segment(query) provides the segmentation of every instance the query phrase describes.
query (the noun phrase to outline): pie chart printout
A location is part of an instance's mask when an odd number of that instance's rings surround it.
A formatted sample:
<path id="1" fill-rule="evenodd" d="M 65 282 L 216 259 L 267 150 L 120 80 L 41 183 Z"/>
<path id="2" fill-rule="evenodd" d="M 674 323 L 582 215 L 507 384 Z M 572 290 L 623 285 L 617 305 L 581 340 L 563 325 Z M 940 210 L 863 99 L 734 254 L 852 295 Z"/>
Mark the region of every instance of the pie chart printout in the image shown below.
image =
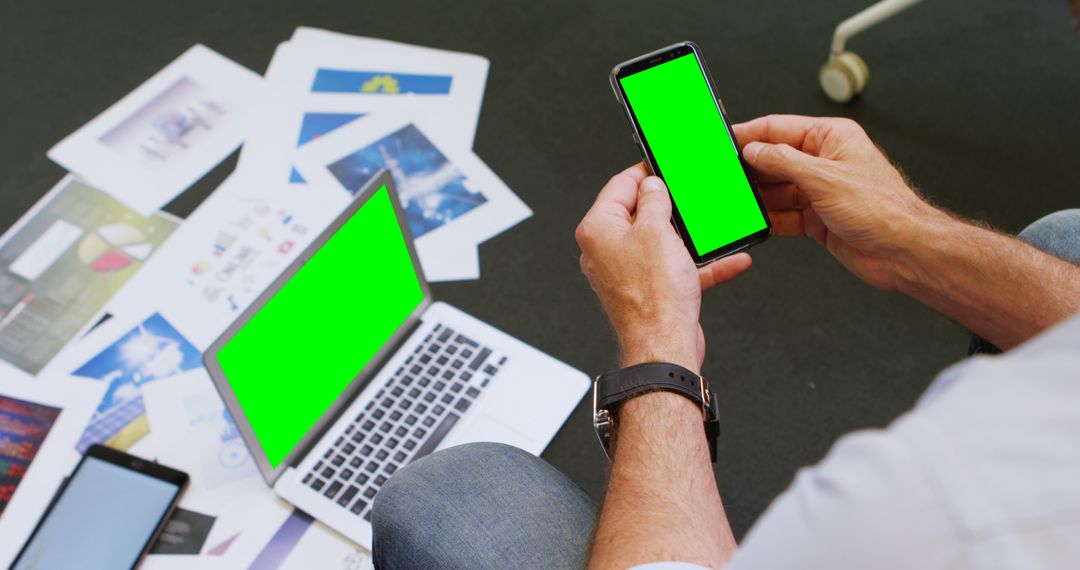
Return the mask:
<path id="1" fill-rule="evenodd" d="M 93 270 L 99 272 L 111 272 L 123 269 L 134 263 L 144 261 L 153 250 L 153 246 L 138 229 L 126 224 L 109 224 L 101 227 L 86 236 L 79 245 L 77 251 L 79 260 Z"/>

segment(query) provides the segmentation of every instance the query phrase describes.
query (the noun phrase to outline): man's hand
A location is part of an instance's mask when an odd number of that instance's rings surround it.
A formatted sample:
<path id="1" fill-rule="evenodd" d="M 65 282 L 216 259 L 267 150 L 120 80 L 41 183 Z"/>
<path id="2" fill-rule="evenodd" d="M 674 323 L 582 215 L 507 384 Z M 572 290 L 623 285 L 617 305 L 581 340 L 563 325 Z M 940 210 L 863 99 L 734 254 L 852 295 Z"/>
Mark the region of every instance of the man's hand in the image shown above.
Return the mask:
<path id="1" fill-rule="evenodd" d="M 661 179 L 649 176 L 640 163 L 611 178 L 577 229 L 577 240 L 582 250 L 581 267 L 597 294 L 619 337 L 622 367 L 650 361 L 672 362 L 698 372 L 704 357 L 704 340 L 699 321 L 702 290 L 738 276 L 750 267 L 750 256 L 741 253 L 715 262 L 698 270 L 671 223 L 671 199 Z M 676 560 L 718 567 L 734 552 L 735 545 L 716 486 L 699 408 L 681 395 L 661 392 L 640 395 L 620 407 L 612 470 L 589 561 L 589 569 L 623 569 L 648 562 Z"/>
<path id="2" fill-rule="evenodd" d="M 782 116 L 765 117 L 734 126 L 735 134 L 743 148 L 744 157 L 752 167 L 776 233 L 811 237 L 823 245 L 852 272 L 875 287 L 895 291 L 906 270 L 903 265 L 905 254 L 921 236 L 918 229 L 926 222 L 948 217 L 921 199 L 883 153 L 877 148 L 858 124 L 847 119 Z"/>
<path id="3" fill-rule="evenodd" d="M 1080 310 L 1080 267 L 1039 251 L 1023 242 L 954 217 L 922 200 L 858 125 L 850 120 L 791 116 L 770 116 L 733 126 L 746 158 L 761 184 L 762 197 L 778 235 L 807 235 L 821 243 L 853 273 L 874 286 L 891 291 L 900 291 L 920 300 L 1003 349 L 1010 348 Z"/>
<path id="4" fill-rule="evenodd" d="M 582 251 L 581 267 L 597 294 L 618 335 L 623 366 L 652 361 L 674 362 L 698 373 L 704 357 L 705 345 L 699 321 L 702 290 L 738 276 L 750 267 L 750 256 L 742 253 L 719 260 L 698 270 L 671 223 L 671 201 L 663 180 L 648 176 L 643 164 L 638 164 L 613 177 L 601 191 L 595 203 L 577 228 L 576 237 Z"/>

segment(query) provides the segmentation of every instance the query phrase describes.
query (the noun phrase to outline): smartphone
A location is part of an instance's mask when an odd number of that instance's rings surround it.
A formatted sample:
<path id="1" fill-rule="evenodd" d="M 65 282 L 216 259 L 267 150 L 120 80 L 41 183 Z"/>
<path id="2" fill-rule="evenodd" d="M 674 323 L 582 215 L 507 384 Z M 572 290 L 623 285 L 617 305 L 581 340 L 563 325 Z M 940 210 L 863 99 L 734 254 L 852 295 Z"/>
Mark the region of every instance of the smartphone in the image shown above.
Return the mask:
<path id="1" fill-rule="evenodd" d="M 634 130 L 634 138 L 650 171 L 666 181 L 673 203 L 673 223 L 697 265 L 703 265 L 766 240 L 771 234 L 771 224 L 730 126 L 699 47 L 691 42 L 682 42 L 619 64 L 612 70 L 610 80 L 616 96 L 621 103 Z"/>
<path id="2" fill-rule="evenodd" d="M 99 445 L 93 445 L 87 451 L 72 474 L 58 492 L 11 567 L 17 569 L 78 568 L 82 570 L 134 568 L 142 559 L 167 521 L 188 481 L 185 473 Z"/>

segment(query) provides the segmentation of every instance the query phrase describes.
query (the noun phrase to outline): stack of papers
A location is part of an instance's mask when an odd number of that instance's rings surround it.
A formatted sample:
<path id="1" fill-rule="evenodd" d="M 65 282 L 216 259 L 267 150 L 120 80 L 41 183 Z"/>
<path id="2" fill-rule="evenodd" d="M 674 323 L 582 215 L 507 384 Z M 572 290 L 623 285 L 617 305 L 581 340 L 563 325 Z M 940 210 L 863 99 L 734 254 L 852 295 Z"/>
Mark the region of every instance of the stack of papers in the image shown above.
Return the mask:
<path id="1" fill-rule="evenodd" d="M 479 56 L 420 47 L 390 41 L 355 37 L 302 27 L 289 40 L 278 47 L 268 69 L 262 95 L 251 117 L 252 121 L 238 167 L 260 185 L 309 185 L 328 190 L 342 205 L 383 167 L 392 171 L 424 270 L 429 282 L 479 278 L 477 245 L 527 218 L 532 212 L 471 150 L 479 117 L 489 63 Z"/>
<path id="2" fill-rule="evenodd" d="M 479 279 L 478 245 L 529 217 L 532 212 L 472 150 L 490 64 L 484 57 L 301 27 L 276 50 L 264 78 L 202 45 L 194 46 L 124 98 L 53 147 L 47 154 L 70 172 L 0 239 L 0 537 L 0 565 L 10 562 L 83 450 L 98 442 L 176 467 L 191 474 L 191 486 L 144 567 L 282 568 L 319 566 L 365 568 L 369 554 L 276 498 L 262 480 L 201 363 L 201 353 L 352 200 L 358 190 L 384 168 L 392 173 L 428 281 Z M 237 169 L 184 221 L 160 210 L 242 145 Z"/>

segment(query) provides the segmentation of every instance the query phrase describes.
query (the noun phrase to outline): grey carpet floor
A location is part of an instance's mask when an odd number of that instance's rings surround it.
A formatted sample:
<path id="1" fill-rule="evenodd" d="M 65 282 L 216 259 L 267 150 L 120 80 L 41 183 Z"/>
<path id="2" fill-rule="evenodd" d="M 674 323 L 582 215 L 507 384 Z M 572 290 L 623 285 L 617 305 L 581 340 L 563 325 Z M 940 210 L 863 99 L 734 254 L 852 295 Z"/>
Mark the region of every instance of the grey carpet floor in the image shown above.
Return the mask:
<path id="1" fill-rule="evenodd" d="M 691 39 L 702 45 L 727 107 L 737 120 L 778 112 L 857 118 L 927 196 L 944 206 L 1012 233 L 1049 211 L 1077 205 L 1076 137 L 1080 130 L 1080 44 L 1063 0 L 960 0 L 927 2 L 849 44 L 869 62 L 872 81 L 863 96 L 850 106 L 835 106 L 820 93 L 815 79 L 835 25 L 869 1 L 728 0 L 588 2 L 562 0 L 531 3 L 487 0 L 464 3 L 309 0 L 304 2 L 206 1 L 144 3 L 8 0 L 0 8 L 0 107 L 3 111 L 0 157 L 0 226 L 7 227 L 64 174 L 44 156 L 48 148 L 143 81 L 193 43 L 202 42 L 261 73 L 278 44 L 300 24 L 482 54 L 493 64 L 474 150 L 535 210 L 535 217 L 482 247 L 482 280 L 436 286 L 435 294 L 593 375 L 614 365 L 613 342 L 604 317 L 578 270 L 573 228 L 609 175 L 638 159 L 624 119 L 610 92 L 606 75 L 616 62 L 678 40 Z M 911 406 L 939 370 L 964 356 L 966 331 L 909 299 L 872 290 L 851 276 L 816 245 L 795 239 L 775 239 L 753 251 L 756 263 L 748 275 L 705 296 L 703 322 L 710 348 L 705 370 L 720 395 L 723 413 L 721 457 L 715 471 L 737 535 L 741 536 L 801 467 L 820 460 L 835 440 L 848 431 L 884 426 Z M 583 402 L 544 456 L 597 497 L 602 492 L 605 465 Z M 168 207 L 176 214 L 187 215 L 232 168 L 231 159 Z"/>

